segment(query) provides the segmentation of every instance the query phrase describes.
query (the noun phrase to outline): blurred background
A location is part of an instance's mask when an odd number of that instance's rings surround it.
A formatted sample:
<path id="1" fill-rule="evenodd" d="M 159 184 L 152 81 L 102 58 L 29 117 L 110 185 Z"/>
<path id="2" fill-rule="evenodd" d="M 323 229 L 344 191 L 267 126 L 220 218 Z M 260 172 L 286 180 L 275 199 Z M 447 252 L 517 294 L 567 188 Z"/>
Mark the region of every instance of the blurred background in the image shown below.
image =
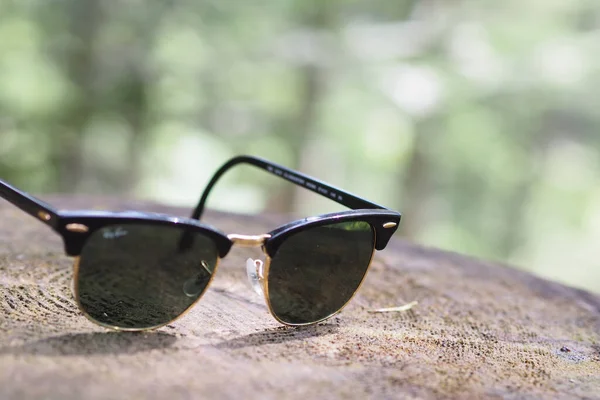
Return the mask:
<path id="1" fill-rule="evenodd" d="M 507 263 L 568 284 L 600 292 L 600 10 L 596 0 L 326 0 L 143 0 L 3 0 L 0 4 L 0 178 L 35 194 L 77 193 L 125 196 L 193 207 L 214 170 L 234 154 L 247 153 L 266 157 L 403 212 L 405 217 L 399 235 L 412 241 Z M 209 207 L 243 213 L 266 211 L 313 215 L 341 208 L 309 192 L 305 193 L 249 167 L 238 167 L 219 185 L 209 200 Z"/>

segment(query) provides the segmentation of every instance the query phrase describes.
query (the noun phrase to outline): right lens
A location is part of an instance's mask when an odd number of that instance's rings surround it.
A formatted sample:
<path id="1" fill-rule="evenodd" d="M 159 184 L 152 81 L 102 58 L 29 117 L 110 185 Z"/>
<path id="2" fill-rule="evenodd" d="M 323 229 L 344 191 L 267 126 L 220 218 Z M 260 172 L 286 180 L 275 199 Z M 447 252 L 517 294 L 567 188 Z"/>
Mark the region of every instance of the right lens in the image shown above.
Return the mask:
<path id="1" fill-rule="evenodd" d="M 278 249 L 271 261 L 268 273 L 268 299 L 273 313 L 282 323 L 298 325 L 313 323 L 323 320 L 338 312 L 352 297 L 360 285 L 368 269 L 374 249 L 375 234 L 370 224 L 361 220 L 314 227 L 299 232 L 286 239 Z"/>
<path id="2" fill-rule="evenodd" d="M 215 242 L 206 235 L 177 226 L 140 224 L 124 224 L 108 226 L 96 231 L 88 238 L 80 256 L 76 285 L 81 307 L 92 319 L 104 325 L 126 329 L 146 329 L 163 325 L 175 319 L 189 308 L 202 294 L 210 281 L 218 260 L 218 252 Z"/>

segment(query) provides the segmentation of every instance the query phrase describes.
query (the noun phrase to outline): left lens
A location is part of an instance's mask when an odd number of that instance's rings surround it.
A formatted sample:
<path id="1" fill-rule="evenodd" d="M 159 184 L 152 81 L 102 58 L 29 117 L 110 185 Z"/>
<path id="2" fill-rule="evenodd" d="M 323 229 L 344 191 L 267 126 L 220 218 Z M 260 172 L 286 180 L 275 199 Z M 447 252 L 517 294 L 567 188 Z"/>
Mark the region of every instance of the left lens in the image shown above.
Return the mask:
<path id="1" fill-rule="evenodd" d="M 352 297 L 360 285 L 368 269 L 374 249 L 375 235 L 372 225 L 363 221 L 352 221 L 310 228 L 292 235 L 283 242 L 271 260 L 267 279 L 268 299 L 272 312 L 281 322 L 292 325 L 310 324 L 326 319 L 339 311 Z"/>
<path id="2" fill-rule="evenodd" d="M 82 309 L 94 320 L 104 325 L 125 329 L 147 329 L 163 325 L 175 319 L 189 308 L 202 294 L 210 281 L 218 259 L 218 250 L 213 240 L 202 233 L 187 230 L 179 226 L 139 224 L 124 224 L 108 226 L 93 232 L 86 242 L 81 253 L 76 281 L 76 289 Z"/>

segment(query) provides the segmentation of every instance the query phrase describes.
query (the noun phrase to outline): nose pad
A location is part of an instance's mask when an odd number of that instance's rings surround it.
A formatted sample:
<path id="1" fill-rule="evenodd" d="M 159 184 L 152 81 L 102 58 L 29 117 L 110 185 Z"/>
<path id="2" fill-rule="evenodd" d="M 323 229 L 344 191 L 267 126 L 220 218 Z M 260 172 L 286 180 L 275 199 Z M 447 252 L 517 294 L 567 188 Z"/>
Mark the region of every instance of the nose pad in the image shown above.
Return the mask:
<path id="1" fill-rule="evenodd" d="M 248 258 L 246 262 L 246 269 L 248 280 L 250 284 L 253 289 L 258 295 L 263 296 L 262 280 L 263 278 L 263 261 L 258 259 L 254 260 L 252 258 Z"/>
<path id="2" fill-rule="evenodd" d="M 211 278 L 212 273 L 208 264 L 206 261 L 202 260 L 201 263 L 203 270 L 184 282 L 183 287 L 183 291 L 186 296 L 191 297 L 196 297 L 205 289 L 209 279 Z"/>

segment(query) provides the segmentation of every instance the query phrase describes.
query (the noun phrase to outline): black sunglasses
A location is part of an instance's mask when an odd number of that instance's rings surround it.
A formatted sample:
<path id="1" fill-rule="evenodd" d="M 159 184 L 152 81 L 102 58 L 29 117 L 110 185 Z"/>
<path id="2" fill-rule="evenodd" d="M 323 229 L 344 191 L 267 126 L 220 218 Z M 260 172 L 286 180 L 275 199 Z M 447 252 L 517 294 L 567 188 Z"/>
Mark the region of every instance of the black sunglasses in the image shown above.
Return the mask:
<path id="1" fill-rule="evenodd" d="M 197 302 L 211 282 L 220 259 L 226 256 L 233 245 L 261 246 L 266 258 L 264 264 L 258 260 L 247 265 L 248 273 L 256 289 L 264 294 L 270 312 L 280 323 L 297 326 L 318 323 L 338 313 L 350 300 L 361 285 L 370 266 L 374 250 L 383 250 L 398 226 L 402 215 L 303 174 L 253 156 L 238 156 L 223 165 L 211 179 L 191 217 L 184 218 L 144 212 L 60 211 L 0 180 L 0 196 L 47 224 L 63 237 L 66 254 L 76 257 L 74 272 L 74 292 L 79 308 L 91 321 L 108 328 L 133 331 L 152 329 L 166 325 L 181 316 Z M 353 210 L 297 220 L 262 235 L 226 234 L 199 221 L 211 189 L 224 173 L 236 164 L 250 164 L 333 200 Z"/>

